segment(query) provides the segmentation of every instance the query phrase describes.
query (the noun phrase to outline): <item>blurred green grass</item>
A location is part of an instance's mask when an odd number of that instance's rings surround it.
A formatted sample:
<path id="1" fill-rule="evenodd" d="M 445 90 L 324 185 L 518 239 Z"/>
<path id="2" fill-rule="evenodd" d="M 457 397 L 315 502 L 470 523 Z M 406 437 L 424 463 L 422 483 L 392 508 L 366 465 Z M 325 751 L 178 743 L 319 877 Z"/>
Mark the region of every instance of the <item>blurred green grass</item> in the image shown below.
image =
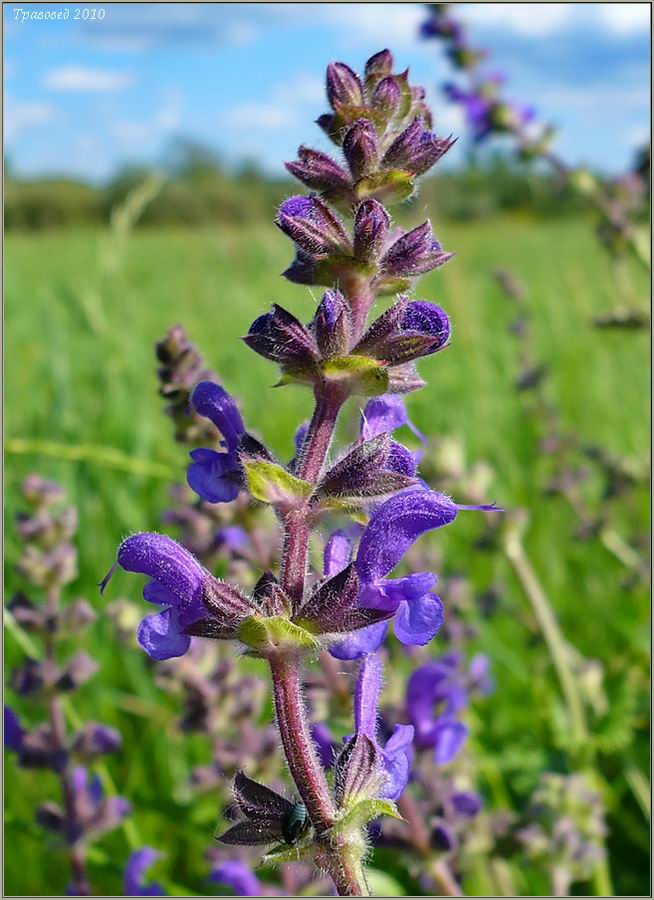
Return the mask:
<path id="1" fill-rule="evenodd" d="M 320 293 L 288 284 L 279 275 L 291 256 L 287 242 L 271 225 L 241 229 L 218 228 L 199 231 L 136 231 L 121 252 L 108 233 L 89 231 L 10 235 L 6 238 L 6 515 L 8 588 L 18 587 L 12 564 L 17 552 L 10 526 L 19 504 L 17 488 L 25 473 L 36 470 L 63 483 L 80 512 L 80 579 L 72 588 L 102 610 L 96 584 L 112 562 L 117 542 L 127 531 L 159 528 L 168 488 L 166 470 L 183 472 L 184 450 L 175 446 L 156 391 L 152 345 L 172 323 L 181 322 L 227 388 L 240 398 L 245 419 L 284 459 L 292 456 L 292 433 L 310 411 L 310 395 L 298 388 L 271 389 L 276 371 L 237 340 L 270 302 L 280 302 L 308 321 Z M 600 659 L 612 676 L 646 663 L 649 643 L 647 594 L 642 588 L 626 592 L 620 587 L 625 569 L 596 542 L 574 541 L 572 513 L 558 500 L 544 500 L 537 432 L 512 386 L 518 367 L 516 344 L 506 328 L 516 313 L 490 277 L 495 266 L 507 267 L 527 284 L 537 356 L 550 365 L 549 388 L 566 429 L 619 455 L 646 455 L 649 442 L 647 334 L 599 332 L 590 327 L 591 316 L 610 310 L 617 302 L 608 265 L 587 220 L 497 220 L 478 223 L 443 223 L 435 229 L 444 246 L 458 255 L 447 267 L 421 280 L 418 295 L 441 303 L 455 324 L 452 347 L 420 365 L 430 386 L 407 401 L 412 418 L 427 435 L 457 435 L 465 444 L 468 461 L 486 460 L 496 471 L 491 498 L 507 508 L 525 506 L 531 515 L 526 548 L 559 616 L 563 632 L 584 655 Z M 203 737 L 183 738 L 174 730 L 175 701 L 155 685 L 142 653 L 117 648 L 110 625 L 100 618 L 88 641 L 103 668 L 74 701 L 81 715 L 118 726 L 126 747 L 108 766 L 120 790 L 135 804 L 135 822 L 144 842 L 167 852 L 165 867 L 185 889 L 207 893 L 203 859 L 218 813 L 210 797 L 196 803 L 179 787 L 192 765 L 207 761 L 208 745 Z M 502 558 L 471 552 L 471 538 L 480 531 L 479 521 L 461 516 L 453 528 L 435 537 L 447 571 L 465 571 L 480 590 L 497 578 L 508 586 L 492 619 L 479 621 L 478 647 L 491 655 L 497 692 L 477 709 L 476 741 L 482 753 L 487 795 L 496 803 L 523 801 L 540 769 L 565 765 L 538 708 L 544 684 L 557 687 L 543 644 L 530 633 L 527 603 Z M 6 769 L 9 854 L 4 885 L 7 893 L 40 894 L 63 889 L 66 868 L 41 850 L 43 839 L 30 822 L 50 775 L 16 771 L 11 759 Z M 633 865 L 616 873 L 620 893 L 642 893 L 647 877 L 647 831 L 619 763 L 609 755 L 601 764 L 612 810 L 611 854 L 632 853 Z M 123 832 L 106 837 L 91 870 L 103 892 L 120 893 L 120 869 L 128 850 Z M 648 527 L 645 490 L 616 519 L 617 530 Z M 623 757 L 647 771 L 647 723 L 641 723 L 638 742 L 625 750 Z M 118 576 L 111 595 L 139 596 L 135 580 Z M 70 451 L 66 460 L 38 449 L 37 441 L 66 444 Z M 8 665 L 20 655 L 11 638 L 7 642 Z M 131 463 L 107 457 L 106 447 L 121 452 Z M 134 695 L 148 712 L 143 718 L 134 713 Z M 645 278 L 636 287 L 646 296 Z"/>

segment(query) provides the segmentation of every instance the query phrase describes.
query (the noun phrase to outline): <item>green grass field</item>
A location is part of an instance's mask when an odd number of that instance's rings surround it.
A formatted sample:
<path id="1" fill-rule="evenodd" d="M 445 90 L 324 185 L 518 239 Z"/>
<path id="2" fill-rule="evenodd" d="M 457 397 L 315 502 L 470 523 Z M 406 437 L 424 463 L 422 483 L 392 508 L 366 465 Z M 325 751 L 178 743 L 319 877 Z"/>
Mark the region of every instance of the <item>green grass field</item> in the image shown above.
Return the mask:
<path id="1" fill-rule="evenodd" d="M 311 408 L 308 392 L 292 387 L 271 390 L 276 371 L 238 340 L 255 316 L 275 300 L 308 321 L 319 296 L 279 278 L 291 255 L 287 240 L 271 225 L 241 231 L 220 228 L 198 232 L 135 231 L 123 248 L 106 233 L 10 234 L 6 241 L 6 455 L 8 591 L 20 586 L 12 568 L 18 551 L 10 532 L 22 476 L 34 470 L 62 482 L 79 509 L 80 580 L 72 586 L 73 596 L 86 595 L 100 615 L 87 640 L 101 672 L 73 698 L 78 713 L 121 728 L 125 749 L 106 763 L 118 789 L 134 803 L 133 832 L 116 830 L 92 851 L 91 875 L 101 892 L 120 893 L 120 875 L 131 839 L 164 850 L 169 891 L 208 893 L 204 855 L 220 812 L 210 796 L 196 802 L 182 784 L 192 766 L 208 761 L 209 744 L 203 737 L 182 737 L 174 726 L 177 702 L 155 684 L 143 653 L 117 645 L 96 588 L 125 532 L 158 528 L 169 485 L 183 473 L 185 450 L 175 445 L 156 390 L 153 344 L 172 323 L 181 322 L 227 388 L 240 398 L 245 419 L 284 459 L 292 455 L 292 433 Z M 584 656 L 602 661 L 616 722 L 592 763 L 610 813 L 609 862 L 617 893 L 645 893 L 648 885 L 648 826 L 630 785 L 635 771 L 647 774 L 648 744 L 647 706 L 621 696 L 623 678 L 646 685 L 649 641 L 646 587 L 622 588 L 626 568 L 598 541 L 575 541 L 573 515 L 561 500 L 542 497 L 547 464 L 538 453 L 539 434 L 512 384 L 519 369 L 515 340 L 507 329 L 516 312 L 490 276 L 494 266 L 509 267 L 527 286 L 537 356 L 550 365 L 548 388 L 566 429 L 623 457 L 646 458 L 649 438 L 648 338 L 645 332 L 595 331 L 591 318 L 616 306 L 617 299 L 608 265 L 587 221 L 495 221 L 461 224 L 443 222 L 435 229 L 445 248 L 458 254 L 447 267 L 422 279 L 417 295 L 440 302 L 454 323 L 452 347 L 420 364 L 429 387 L 408 399 L 411 417 L 427 435 L 460 437 L 469 462 L 485 461 L 496 471 L 489 500 L 530 510 L 525 549 L 568 638 Z M 494 696 L 474 707 L 472 748 L 480 760 L 481 786 L 491 807 L 521 807 L 542 770 L 566 771 L 571 762 L 556 714 L 560 709 L 557 679 L 527 601 L 502 555 L 475 552 L 471 544 L 481 529 L 479 518 L 461 516 L 454 527 L 433 537 L 446 572 L 464 571 L 480 591 L 497 582 L 504 588 L 494 615 L 477 621 L 480 631 L 475 647 L 490 654 L 495 684 Z M 33 823 L 33 809 L 44 796 L 57 793 L 52 775 L 16 770 L 12 759 L 4 769 L 8 819 L 5 893 L 44 894 L 62 891 L 67 875 L 62 855 L 45 853 L 42 835 Z M 643 487 L 633 500 L 612 509 L 612 526 L 624 537 L 647 527 L 647 494 Z M 520 892 L 547 892 L 546 885 L 527 869 L 514 872 Z M 120 575 L 108 593 L 138 600 L 138 579 Z M 464 887 L 468 893 L 486 893 L 482 876 L 472 871 Z M 21 656 L 13 635 L 6 643 L 9 665 Z M 645 302 L 646 278 L 634 272 L 636 287 Z M 15 704 L 28 721 L 36 719 L 26 703 Z"/>

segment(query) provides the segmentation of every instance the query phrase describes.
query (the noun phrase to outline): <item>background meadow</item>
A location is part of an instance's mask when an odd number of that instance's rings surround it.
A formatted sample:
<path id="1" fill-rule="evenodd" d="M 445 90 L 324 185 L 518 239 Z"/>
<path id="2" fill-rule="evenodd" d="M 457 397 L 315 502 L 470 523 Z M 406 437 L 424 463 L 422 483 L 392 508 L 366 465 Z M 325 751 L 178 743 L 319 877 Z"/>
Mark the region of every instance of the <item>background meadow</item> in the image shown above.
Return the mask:
<path id="1" fill-rule="evenodd" d="M 410 416 L 435 447 L 428 466 L 439 483 L 465 485 L 469 468 L 482 466 L 485 493 L 511 513 L 501 531 L 486 539 L 486 522 L 470 516 L 422 541 L 440 562 L 447 610 L 447 581 L 463 572 L 472 598 L 460 615 L 475 630 L 466 652 L 488 654 L 494 690 L 470 709 L 469 762 L 488 810 L 524 813 L 542 772 L 585 772 L 603 799 L 608 823 L 607 865 L 616 895 L 649 891 L 649 618 L 647 572 L 649 417 L 649 339 L 646 327 L 596 327 L 595 320 L 626 308 L 646 321 L 648 276 L 638 262 L 627 258 L 619 278 L 597 242 L 594 212 L 543 173 L 466 147 L 446 172 L 437 174 L 401 215 L 414 225 L 429 216 L 444 247 L 457 253 L 452 263 L 422 279 L 419 294 L 444 306 L 455 326 L 450 349 L 420 364 L 428 387 L 408 398 Z M 95 893 L 121 894 L 123 866 L 130 851 L 147 844 L 165 853 L 154 872 L 170 895 L 214 894 L 206 854 L 223 811 L 214 791 L 199 793 L 189 786 L 191 771 L 212 761 L 211 738 L 179 731 L 180 697 L 154 677 L 153 665 L 105 612 L 110 601 L 126 597 L 140 608 L 138 580 L 119 573 L 104 600 L 96 589 L 127 532 L 159 529 L 172 484 L 183 480 L 186 449 L 176 444 L 158 392 L 153 346 L 172 324 L 181 323 L 211 369 L 239 400 L 245 419 L 281 458 L 291 458 L 293 431 L 310 411 L 310 397 L 298 387 L 273 388 L 274 369 L 238 341 L 257 314 L 276 301 L 308 322 L 320 297 L 279 277 L 290 261 L 288 242 L 272 224 L 276 204 L 291 188 L 279 170 L 251 157 L 234 127 L 218 146 L 212 133 L 177 145 L 155 168 L 120 146 L 112 163 L 134 163 L 109 179 L 100 168 L 65 167 L 56 128 L 49 161 L 36 153 L 34 132 L 9 144 L 5 253 L 6 401 L 5 509 L 7 597 L 25 586 L 14 569 L 21 550 L 11 529 L 24 504 L 18 487 L 33 470 L 61 483 L 79 512 L 79 578 L 67 588 L 67 597 L 85 596 L 99 615 L 84 642 L 101 669 L 71 700 L 72 715 L 96 719 L 121 730 L 123 748 L 103 761 L 102 777 L 134 805 L 128 821 L 92 848 L 88 859 Z M 10 753 L 5 762 L 6 894 L 53 895 L 65 890 L 68 863 L 55 846 L 46 851 L 33 809 L 58 790 L 52 773 L 19 769 Z M 520 558 L 540 585 L 567 644 L 600 666 L 601 679 L 582 683 L 588 734 L 582 746 L 571 741 L 557 673 L 530 594 L 529 577 L 506 549 L 521 520 Z M 461 877 L 466 894 L 507 893 L 496 861 L 503 853 L 482 843 L 471 850 Z M 379 851 L 372 860 L 381 893 L 412 895 L 421 889 L 403 855 Z M 512 849 L 506 856 L 510 883 L 522 895 L 548 893 L 547 870 Z M 587 473 L 577 490 L 581 503 L 603 521 L 593 534 L 579 534 L 579 516 L 552 481 L 562 471 Z M 612 498 L 588 448 L 598 447 L 629 474 L 627 488 Z M 445 102 L 435 93 L 445 62 L 419 48 L 419 76 L 430 86 L 437 123 Z M 220 45 L 234 76 L 264 90 L 249 64 L 250 45 Z M 30 637 L 10 621 L 5 643 L 8 672 L 30 651 Z M 352 48 L 337 30 L 320 57 L 363 62 L 365 47 Z M 553 430 L 550 408 L 572 448 L 562 463 L 542 448 Z M 509 299 L 492 273 L 506 268 L 525 286 L 524 301 Z M 39 721 L 35 705 L 8 689 L 6 698 L 28 724 Z M 253 13 L 252 26 L 295 36 L 302 24 L 282 18 L 263 26 Z M 324 108 L 314 100 L 297 139 L 311 144 L 318 130 L 310 123 Z M 527 36 L 512 32 L 546 59 L 551 34 Z M 294 123 L 269 144 L 275 156 L 296 140 Z M 414 5 L 394 6 L 392 22 L 418 22 Z M 516 384 L 527 370 L 544 365 L 543 378 L 531 388 Z M 511 327 L 519 316 L 528 316 L 528 338 L 522 341 Z M 172 46 L 154 43 L 148 53 L 176 60 Z M 193 50 L 183 45 L 178 56 L 180 83 Z M 538 104 L 538 79 L 516 83 Z M 144 19 L 138 3 L 134 7 L 136 36 L 147 37 Z M 596 172 L 611 175 L 621 170 L 591 156 Z M 602 878 L 577 883 L 576 892 L 597 892 Z M 5 50 L 31 38 L 10 28 Z M 393 31 L 361 39 L 392 47 Z M 103 52 L 89 41 L 83 67 Z M 198 74 L 207 65 L 208 47 L 198 49 Z M 248 127 L 254 132 L 263 113 L 252 107 Z M 587 146 L 568 137 L 569 145 L 583 159 Z M 411 63 L 412 44 L 402 36 L 402 55 Z M 20 71 L 6 85 L 17 98 Z M 119 95 L 104 92 L 100 101 L 119 102 Z M 63 51 L 76 62 L 74 41 Z M 67 110 L 84 99 L 73 92 Z M 448 648 L 436 638 L 434 656 Z M 49 40 L 42 28 L 31 41 Z M 134 52 L 123 66 L 137 68 Z"/>

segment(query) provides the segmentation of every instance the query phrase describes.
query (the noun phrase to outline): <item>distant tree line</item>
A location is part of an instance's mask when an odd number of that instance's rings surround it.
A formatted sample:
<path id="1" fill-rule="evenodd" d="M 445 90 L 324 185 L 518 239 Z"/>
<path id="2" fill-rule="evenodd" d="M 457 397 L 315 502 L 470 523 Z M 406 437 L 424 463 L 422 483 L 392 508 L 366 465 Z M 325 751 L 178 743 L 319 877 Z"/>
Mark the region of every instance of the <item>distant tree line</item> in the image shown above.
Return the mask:
<path id="1" fill-rule="evenodd" d="M 144 211 L 138 224 L 143 227 L 194 227 L 219 223 L 238 225 L 270 220 L 277 206 L 289 192 L 290 179 L 268 177 L 252 164 L 246 164 L 234 171 L 229 171 L 211 151 L 195 143 L 180 140 L 171 145 L 159 168 L 165 176 L 160 190 Z M 551 176 L 530 169 L 501 154 L 482 157 L 469 156 L 463 168 L 439 174 L 424 182 L 418 202 L 443 218 L 470 220 L 494 216 L 499 213 L 519 213 L 542 217 L 582 214 L 588 210 L 588 202 L 582 195 L 557 183 Z M 5 164 L 5 227 L 9 230 L 31 230 L 108 224 L 113 209 L 154 172 L 152 168 L 133 166 L 123 168 L 103 187 L 72 179 L 52 177 L 29 180 L 15 177 L 10 164 Z"/>

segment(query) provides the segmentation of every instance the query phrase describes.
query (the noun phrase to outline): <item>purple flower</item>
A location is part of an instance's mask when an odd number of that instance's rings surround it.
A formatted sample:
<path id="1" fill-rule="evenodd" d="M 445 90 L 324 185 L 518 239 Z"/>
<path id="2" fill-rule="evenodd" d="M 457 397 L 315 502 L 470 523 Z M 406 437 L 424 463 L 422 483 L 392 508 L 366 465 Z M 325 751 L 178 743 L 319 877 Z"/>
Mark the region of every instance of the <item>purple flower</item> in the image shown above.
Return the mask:
<path id="1" fill-rule="evenodd" d="M 419 748 L 433 748 L 435 761 L 440 764 L 447 764 L 457 755 L 467 735 L 467 727 L 455 717 L 467 705 L 468 695 L 458 665 L 459 660 L 456 655 L 448 654 L 439 661 L 425 664 L 414 671 L 407 684 L 406 703 L 408 717 L 415 729 L 415 745 Z"/>
<path id="2" fill-rule="evenodd" d="M 206 615 L 206 610 L 202 602 L 202 592 L 205 582 L 212 577 L 189 552 L 168 536 L 150 533 L 140 533 L 129 537 L 121 544 L 118 552 L 117 563 L 126 571 L 148 575 L 153 580 L 147 583 L 143 591 L 144 598 L 154 604 L 167 606 L 160 613 L 145 617 L 138 626 L 137 639 L 144 650 L 155 660 L 163 660 L 182 655 L 189 649 L 191 638 L 184 633 L 184 628 Z M 112 568 L 101 585 L 103 590 L 116 567 Z"/>
<path id="3" fill-rule="evenodd" d="M 239 479 L 240 469 L 237 451 L 241 439 L 245 433 L 244 425 L 235 402 L 223 388 L 213 382 L 206 381 L 198 383 L 191 397 L 191 403 L 198 414 L 210 420 L 220 431 L 225 452 L 202 448 L 191 451 L 190 456 L 194 462 L 188 467 L 187 478 L 190 487 L 203 499 L 212 503 L 229 502 L 235 499 L 240 489 Z"/>
<path id="4" fill-rule="evenodd" d="M 139 643 L 152 659 L 163 660 L 183 655 L 189 648 L 192 634 L 217 639 L 235 639 L 241 622 L 254 611 L 247 598 L 232 586 L 215 578 L 182 546 L 167 536 L 153 533 L 141 533 L 128 537 L 119 547 L 117 561 L 100 584 L 102 593 L 118 565 L 126 571 L 148 575 L 152 580 L 143 588 L 143 596 L 148 602 L 166 607 L 160 613 L 146 617 L 141 621 L 137 633 Z"/>
<path id="5" fill-rule="evenodd" d="M 385 432 L 391 432 L 398 428 L 406 425 L 423 444 L 428 443 L 425 435 L 420 432 L 408 417 L 404 401 L 401 396 L 394 394 L 385 394 L 368 401 L 362 415 L 361 424 L 361 436 L 367 440 Z"/>
<path id="6" fill-rule="evenodd" d="M 316 723 L 311 725 L 311 732 L 312 738 L 322 764 L 325 769 L 331 769 L 335 760 L 337 745 L 334 741 L 327 725 L 323 723 Z"/>
<path id="7" fill-rule="evenodd" d="M 358 180 L 375 171 L 379 163 L 379 150 L 376 131 L 374 125 L 368 119 L 360 119 L 350 126 L 345 135 L 343 142 L 343 151 L 352 175 L 353 179 Z"/>
<path id="8" fill-rule="evenodd" d="M 123 886 L 125 896 L 164 896 L 168 894 L 160 884 L 153 882 L 149 884 L 144 884 L 144 876 L 147 871 L 162 854 L 149 847 L 144 847 L 133 852 L 130 856 L 125 867 Z"/>
<path id="9" fill-rule="evenodd" d="M 209 878 L 213 883 L 231 888 L 235 896 L 265 896 L 265 891 L 260 881 L 246 864 L 238 860 L 227 860 L 217 865 L 212 871 Z"/>
<path id="10" fill-rule="evenodd" d="M 373 654 L 363 656 L 355 688 L 354 703 L 354 717 L 356 733 L 365 735 L 370 739 L 378 750 L 385 775 L 385 779 L 380 796 L 395 801 L 405 788 L 408 781 L 410 768 L 409 751 L 415 729 L 410 725 L 397 724 L 391 736 L 383 747 L 377 742 L 377 727 L 379 695 L 381 691 L 383 667 L 379 657 Z"/>
<path id="11" fill-rule="evenodd" d="M 393 579 L 385 577 L 396 567 L 413 543 L 424 533 L 451 523 L 460 510 L 471 509 L 487 510 L 496 509 L 495 505 L 465 506 L 456 504 L 443 494 L 416 487 L 396 494 L 374 511 L 360 541 L 355 564 L 360 583 L 359 603 L 364 608 L 384 611 L 394 616 L 395 635 L 402 643 L 412 645 L 425 645 L 436 635 L 443 623 L 443 608 L 440 599 L 430 591 L 436 581 L 436 575 L 429 572 L 420 572 Z M 333 655 L 341 659 L 351 659 L 378 648 L 385 637 L 387 622 L 380 622 L 362 629 L 330 649 Z"/>
<path id="12" fill-rule="evenodd" d="M 421 118 L 417 117 L 393 142 L 386 152 L 382 160 L 382 165 L 389 167 L 402 169 L 411 172 L 414 176 L 423 174 L 431 167 L 450 149 L 454 142 L 451 138 L 440 138 L 425 128 Z"/>
<path id="13" fill-rule="evenodd" d="M 18 717 L 6 704 L 4 707 L 4 745 L 9 750 L 18 753 L 22 750 L 23 744 L 24 730 L 20 724 Z"/>

